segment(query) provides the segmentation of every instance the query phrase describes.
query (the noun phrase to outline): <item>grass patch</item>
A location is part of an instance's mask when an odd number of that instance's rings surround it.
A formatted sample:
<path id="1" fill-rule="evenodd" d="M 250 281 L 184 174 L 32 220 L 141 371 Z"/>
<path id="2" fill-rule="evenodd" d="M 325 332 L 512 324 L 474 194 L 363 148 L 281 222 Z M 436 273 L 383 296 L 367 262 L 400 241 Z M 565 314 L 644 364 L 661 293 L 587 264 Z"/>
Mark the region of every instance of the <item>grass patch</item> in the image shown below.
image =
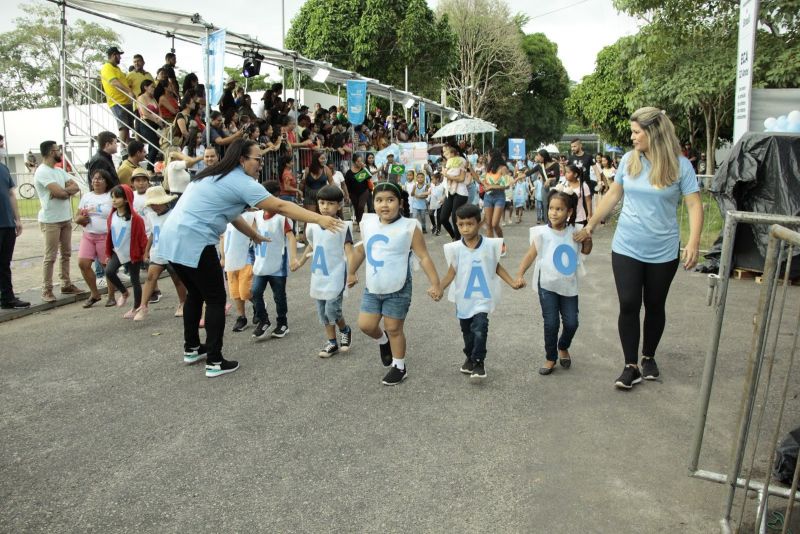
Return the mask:
<path id="1" fill-rule="evenodd" d="M 31 199 L 26 199 L 18 198 L 18 205 L 20 213 L 20 217 L 24 219 L 37 219 L 41 206 L 38 196 Z M 79 196 L 72 196 L 72 211 L 75 212 L 80 201 Z"/>
<path id="2" fill-rule="evenodd" d="M 724 219 L 721 213 L 717 202 L 709 192 L 701 192 L 704 219 L 701 233 L 700 246 L 700 251 L 705 251 L 709 250 L 719 235 L 724 225 Z M 678 211 L 678 218 L 680 230 L 681 245 L 685 245 L 688 240 L 690 233 L 689 220 L 687 208 L 684 202 L 682 201 Z"/>

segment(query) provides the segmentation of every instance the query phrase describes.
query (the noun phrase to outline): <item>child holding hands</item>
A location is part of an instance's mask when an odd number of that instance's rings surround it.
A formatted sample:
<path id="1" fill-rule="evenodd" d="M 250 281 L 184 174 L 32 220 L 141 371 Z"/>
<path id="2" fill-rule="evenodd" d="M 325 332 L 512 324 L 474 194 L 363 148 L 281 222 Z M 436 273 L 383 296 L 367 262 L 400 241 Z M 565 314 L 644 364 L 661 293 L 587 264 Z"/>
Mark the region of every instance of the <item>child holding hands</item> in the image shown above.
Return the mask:
<path id="1" fill-rule="evenodd" d="M 538 370 L 540 375 L 549 375 L 554 371 L 557 360 L 565 370 L 571 367 L 569 348 L 578 327 L 578 267 L 581 262 L 579 254 L 588 255 L 593 247 L 590 238 L 580 244 L 573 241 L 578 198 L 569 186 L 559 184 L 552 189 L 548 197 L 547 208 L 548 224 L 530 228 L 530 248 L 520 264 L 515 285 L 520 288 L 525 285 L 524 276 L 531 264 L 536 261 L 532 282 L 538 292 L 544 323 L 545 365 Z M 563 326 L 559 337 L 559 315 Z"/>
<path id="2" fill-rule="evenodd" d="M 354 247 L 353 257 L 348 269 L 347 285 L 352 288 L 358 281 L 356 273 L 363 262 L 367 260 L 366 285 L 363 294 L 358 323 L 360 330 L 379 343 L 381 361 L 389 370 L 382 380 L 382 384 L 391 386 L 401 383 L 408 375 L 405 359 L 406 351 L 406 339 L 403 329 L 404 323 L 411 301 L 412 290 L 411 253 L 416 255 L 430 283 L 428 294 L 437 302 L 442 296 L 439 276 L 427 250 L 423 236 L 416 220 L 402 217 L 400 211 L 403 197 L 401 186 L 391 182 L 381 182 L 374 187 L 374 214 L 364 214 L 361 223 L 363 242 Z M 380 326 L 382 319 L 384 329 Z"/>

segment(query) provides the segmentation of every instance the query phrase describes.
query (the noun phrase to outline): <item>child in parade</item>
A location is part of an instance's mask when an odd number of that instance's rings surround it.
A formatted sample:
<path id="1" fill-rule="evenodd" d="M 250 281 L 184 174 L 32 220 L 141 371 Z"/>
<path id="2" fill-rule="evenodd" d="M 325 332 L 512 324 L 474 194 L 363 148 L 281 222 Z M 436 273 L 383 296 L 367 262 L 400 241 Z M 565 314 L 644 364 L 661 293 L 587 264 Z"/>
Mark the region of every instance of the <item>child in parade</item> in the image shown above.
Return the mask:
<path id="1" fill-rule="evenodd" d="M 93 265 L 94 261 L 99 261 L 104 268 L 109 258 L 106 253 L 107 220 L 112 208 L 110 192 L 113 186 L 111 176 L 107 171 L 101 169 L 94 172 L 91 178 L 92 190 L 82 196 L 74 222 L 84 227 L 79 247 L 78 258 L 78 265 L 90 291 L 90 296 L 82 307 L 89 308 L 102 299 L 98 290 L 96 274 Z M 115 302 L 113 298 L 113 288 L 109 286 L 109 302 Z"/>
<path id="2" fill-rule="evenodd" d="M 585 226 L 588 220 L 592 215 L 592 193 L 588 184 L 583 178 L 583 170 L 575 165 L 570 164 L 566 166 L 565 175 L 565 183 L 576 195 L 577 200 L 576 215 L 576 224 L 579 230 Z"/>
<path id="3" fill-rule="evenodd" d="M 446 188 L 442 181 L 441 174 L 437 171 L 433 175 L 429 193 L 429 216 L 432 227 L 432 234 L 436 236 L 440 236 L 441 226 L 441 216 L 442 208 L 446 191 Z"/>
<path id="4" fill-rule="evenodd" d="M 327 342 L 319 352 L 318 357 L 327 358 L 339 353 L 349 351 L 352 337 L 352 330 L 345 320 L 342 311 L 342 305 L 347 275 L 348 258 L 352 257 L 353 245 L 351 222 L 347 222 L 346 230 L 333 232 L 326 230 L 315 224 L 309 223 L 306 228 L 306 236 L 309 242 L 306 252 L 301 259 L 292 263 L 291 270 L 295 271 L 305 263 L 308 258 L 312 258 L 311 268 L 310 295 L 316 300 L 318 316 L 325 329 Z M 344 195 L 341 189 L 331 184 L 321 188 L 317 194 L 319 214 L 337 217 Z M 339 328 L 339 341 L 337 342 L 336 327 Z"/>
<path id="5" fill-rule="evenodd" d="M 251 246 L 251 239 L 235 228 L 232 223 L 228 223 L 225 234 L 221 237 L 220 250 L 220 259 L 227 277 L 229 294 L 237 310 L 237 318 L 232 329 L 233 332 L 242 332 L 247 326 L 245 303 L 253 298 L 251 292 L 253 277 L 254 250 Z M 256 210 L 250 209 L 243 213 L 241 217 L 248 225 L 256 227 Z"/>
<path id="6" fill-rule="evenodd" d="M 578 269 L 581 262 L 580 254 L 589 255 L 593 244 L 589 238 L 581 244 L 574 242 L 577 196 L 569 186 L 559 184 L 551 190 L 548 200 L 548 225 L 537 226 L 530 228 L 530 248 L 521 262 L 515 283 L 519 288 L 525 285 L 524 276 L 531 264 L 536 260 L 532 282 L 538 292 L 544 323 L 544 339 L 546 362 L 539 370 L 540 375 L 549 375 L 554 371 L 557 360 L 567 370 L 571 365 L 569 347 L 578 327 Z M 559 338 L 559 315 L 564 325 Z"/>
<path id="7" fill-rule="evenodd" d="M 363 293 L 358 323 L 360 330 L 378 342 L 382 364 L 390 369 L 381 382 L 385 385 L 397 385 L 407 378 L 408 372 L 405 364 L 406 342 L 403 326 L 411 301 L 412 290 L 411 253 L 416 255 L 430 283 L 428 294 L 437 302 L 442 296 L 439 277 L 434 264 L 428 253 L 422 233 L 415 220 L 402 217 L 401 213 L 402 191 L 401 186 L 390 182 L 376 184 L 374 191 L 375 214 L 365 214 L 361 223 L 363 242 L 354 248 L 352 261 L 348 268 L 347 287 L 353 287 L 358 281 L 356 272 L 366 258 L 366 286 Z M 379 325 L 383 319 L 383 328 Z"/>
<path id="8" fill-rule="evenodd" d="M 534 188 L 535 208 L 536 210 L 537 224 L 543 223 L 545 221 L 543 197 L 544 185 L 544 178 L 537 173 L 533 175 L 536 177 L 533 183 Z"/>
<path id="9" fill-rule="evenodd" d="M 131 175 L 131 186 L 134 191 L 134 199 L 133 206 L 135 211 L 143 218 L 148 239 L 152 237 L 152 230 L 148 213 L 149 210 L 146 203 L 146 192 L 150 185 L 150 176 L 148 171 L 142 168 L 136 168 Z M 158 287 L 157 278 L 149 300 L 144 303 L 156 303 L 160 301 L 162 294 Z M 146 259 L 142 264 L 142 270 L 147 272 L 149 267 Z"/>
<path id="10" fill-rule="evenodd" d="M 142 291 L 139 276 L 140 267 L 147 244 L 147 236 L 143 219 L 133 210 L 133 190 L 126 184 L 115 186 L 111 191 L 112 211 L 107 221 L 106 253 L 110 258 L 105 270 L 108 283 L 121 293 L 117 296 L 116 303 L 118 307 L 124 307 L 129 297 L 129 293 L 118 277 L 119 268 L 124 265 L 128 267 L 130 279 L 134 295 L 134 306 L 122 316 L 127 319 L 133 319 L 141 303 Z"/>
<path id="11" fill-rule="evenodd" d="M 517 176 L 513 188 L 513 201 L 517 219 L 517 224 L 521 224 L 522 214 L 528 202 L 529 187 L 527 179 L 524 171 L 517 171 Z"/>
<path id="12" fill-rule="evenodd" d="M 427 234 L 427 228 L 428 198 L 430 195 L 430 184 L 426 184 L 426 177 L 424 173 L 420 172 L 416 174 L 415 180 L 410 189 L 410 200 L 412 216 L 420 223 L 423 234 Z"/>
<path id="13" fill-rule="evenodd" d="M 145 204 L 147 208 L 144 217 L 150 228 L 150 233 L 143 259 L 148 262 L 147 277 L 144 287 L 141 306 L 137 310 L 133 320 L 138 321 L 144 321 L 149 313 L 149 304 L 154 302 L 150 299 L 157 290 L 157 280 L 166 268 L 174 284 L 179 300 L 179 304 L 174 315 L 178 317 L 183 317 L 183 306 L 186 299 L 186 289 L 172 266 L 158 254 L 158 248 L 161 229 L 172 212 L 171 208 L 177 195 L 167 193 L 161 185 L 148 188 L 145 195 Z"/>
<path id="14" fill-rule="evenodd" d="M 286 284 L 289 263 L 293 264 L 296 260 L 297 241 L 294 234 L 292 221 L 283 215 L 266 211 L 257 211 L 256 216 L 257 232 L 269 240 L 255 246 L 255 258 L 253 266 L 253 280 L 251 288 L 255 327 L 253 338 L 260 339 L 267 337 L 267 330 L 271 325 L 264 300 L 264 294 L 267 284 L 271 287 L 276 308 L 277 324 L 270 334 L 274 338 L 282 338 L 289 333 L 287 314 L 288 310 L 286 292 Z M 277 196 L 281 188 L 276 181 L 268 181 L 263 185 L 270 195 Z"/>
<path id="15" fill-rule="evenodd" d="M 449 268 L 442 281 L 442 290 L 449 288 L 448 299 L 456 304 L 456 315 L 459 321 L 464 343 L 465 360 L 459 371 L 479 380 L 486 377 L 485 363 L 488 328 L 488 314 L 494 310 L 500 298 L 500 278 L 515 289 L 519 287 L 499 262 L 503 242 L 503 238 L 494 238 L 482 237 L 479 232 L 481 224 L 481 210 L 477 205 L 467 204 L 460 207 L 456 213 L 458 229 L 461 235 L 461 240 L 444 245 L 444 252 Z"/>

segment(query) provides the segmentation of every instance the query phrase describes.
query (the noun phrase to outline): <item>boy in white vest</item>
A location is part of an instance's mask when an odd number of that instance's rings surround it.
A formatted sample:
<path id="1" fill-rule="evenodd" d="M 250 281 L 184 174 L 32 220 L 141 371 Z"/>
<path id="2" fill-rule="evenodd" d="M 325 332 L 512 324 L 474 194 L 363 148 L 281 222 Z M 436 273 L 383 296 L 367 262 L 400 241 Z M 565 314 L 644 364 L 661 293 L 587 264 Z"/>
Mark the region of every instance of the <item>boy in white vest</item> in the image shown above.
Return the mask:
<path id="1" fill-rule="evenodd" d="M 481 224 L 481 210 L 477 205 L 465 204 L 456 211 L 456 223 L 461 236 L 460 240 L 444 245 L 444 253 L 449 268 L 442 282 L 443 289 L 450 287 L 448 299 L 456 304 L 456 315 L 459 321 L 464 343 L 464 351 L 466 359 L 461 367 L 461 372 L 479 380 L 486 377 L 485 363 L 488 332 L 488 314 L 494 310 L 500 298 L 500 279 L 517 290 L 515 282 L 499 262 L 502 250 L 503 239 L 483 237 L 479 232 Z"/>
<path id="2" fill-rule="evenodd" d="M 286 282 L 289 262 L 295 264 L 297 244 L 293 231 L 292 221 L 282 215 L 259 210 L 256 214 L 257 231 L 270 240 L 256 245 L 255 246 L 255 258 L 253 266 L 253 280 L 251 288 L 255 327 L 253 337 L 260 339 L 267 337 L 267 330 L 271 325 L 267 312 L 263 296 L 267 285 L 271 287 L 276 308 L 277 322 L 276 328 L 270 333 L 271 337 L 282 338 L 289 333 L 287 314 Z M 264 184 L 265 189 L 273 196 L 279 196 L 280 187 L 276 181 L 269 181 Z"/>
<path id="3" fill-rule="evenodd" d="M 394 182 L 381 182 L 374 187 L 374 213 L 364 214 L 360 225 L 363 242 L 354 247 L 352 261 L 348 267 L 347 285 L 352 288 L 358 281 L 356 272 L 366 258 L 366 286 L 363 293 L 358 324 L 363 333 L 376 340 L 380 346 L 380 355 L 383 365 L 390 368 L 381 383 L 389 386 L 401 383 L 408 375 L 405 363 L 406 341 L 403 329 L 404 323 L 411 301 L 412 287 L 411 264 L 411 252 L 415 254 L 430 283 L 428 294 L 437 302 L 442 294 L 439 278 L 435 266 L 428 253 L 418 221 L 402 217 L 403 188 Z"/>
<path id="4" fill-rule="evenodd" d="M 247 326 L 245 303 L 253 298 L 251 292 L 253 277 L 254 250 L 251 246 L 251 239 L 242 233 L 229 223 L 220 241 L 220 257 L 227 278 L 229 295 L 234 302 L 238 315 L 232 330 L 234 332 L 242 332 Z M 247 224 L 256 228 L 256 210 L 248 209 L 241 216 Z"/>
<path id="5" fill-rule="evenodd" d="M 558 360 L 565 370 L 571 367 L 570 345 L 578 327 L 578 275 L 582 255 L 588 255 L 593 247 L 590 238 L 579 245 L 574 239 L 578 197 L 570 186 L 559 184 L 551 190 L 548 196 L 546 212 L 549 224 L 530 228 L 530 247 L 520 264 L 515 285 L 521 287 L 525 285 L 524 274 L 536 259 L 532 283 L 538 292 L 544 325 L 545 365 L 538 370 L 540 375 L 550 375 L 554 370 Z M 563 325 L 559 337 L 560 321 Z"/>
<path id="6" fill-rule="evenodd" d="M 291 270 L 295 271 L 309 259 L 313 257 L 311 265 L 310 294 L 316 301 L 319 320 L 325 328 L 327 341 L 317 356 L 327 359 L 340 351 L 345 352 L 349 350 L 351 343 L 352 331 L 343 317 L 342 304 L 347 274 L 347 264 L 353 250 L 353 244 L 351 223 L 347 221 L 345 231 L 332 232 L 312 223 L 306 224 L 306 236 L 308 240 L 308 248 L 302 259 L 292 263 Z M 319 213 L 336 218 L 345 195 L 338 186 L 327 185 L 319 189 L 316 196 Z M 337 325 L 339 329 L 340 342 L 337 342 L 336 333 Z"/>

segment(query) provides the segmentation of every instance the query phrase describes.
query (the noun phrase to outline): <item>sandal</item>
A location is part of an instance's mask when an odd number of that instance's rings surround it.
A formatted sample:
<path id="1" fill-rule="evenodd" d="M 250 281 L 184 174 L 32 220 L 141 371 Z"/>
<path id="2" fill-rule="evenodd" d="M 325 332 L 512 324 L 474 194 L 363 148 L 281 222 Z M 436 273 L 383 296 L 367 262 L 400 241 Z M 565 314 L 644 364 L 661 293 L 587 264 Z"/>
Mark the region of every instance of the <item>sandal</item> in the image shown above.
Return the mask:
<path id="1" fill-rule="evenodd" d="M 102 300 L 102 298 L 100 297 L 92 297 L 90 296 L 85 302 L 82 306 L 85 309 L 90 308 L 96 303 Z"/>
<path id="2" fill-rule="evenodd" d="M 106 301 L 105 306 L 106 307 L 116 307 L 116 301 L 114 298 L 110 298 Z"/>

